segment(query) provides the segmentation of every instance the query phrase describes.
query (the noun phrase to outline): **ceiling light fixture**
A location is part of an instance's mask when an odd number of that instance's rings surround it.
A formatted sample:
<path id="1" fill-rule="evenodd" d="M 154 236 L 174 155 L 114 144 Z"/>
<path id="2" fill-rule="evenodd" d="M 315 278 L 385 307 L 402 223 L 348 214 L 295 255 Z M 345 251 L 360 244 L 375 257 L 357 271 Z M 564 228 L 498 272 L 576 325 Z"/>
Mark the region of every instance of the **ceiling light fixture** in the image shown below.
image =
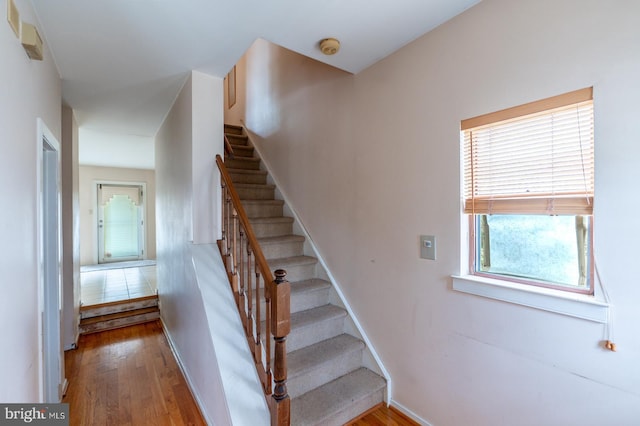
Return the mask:
<path id="1" fill-rule="evenodd" d="M 332 38 L 327 38 L 320 41 L 319 45 L 321 50 L 323 54 L 328 55 L 333 55 L 338 52 L 340 48 L 340 43 L 338 39 Z"/>

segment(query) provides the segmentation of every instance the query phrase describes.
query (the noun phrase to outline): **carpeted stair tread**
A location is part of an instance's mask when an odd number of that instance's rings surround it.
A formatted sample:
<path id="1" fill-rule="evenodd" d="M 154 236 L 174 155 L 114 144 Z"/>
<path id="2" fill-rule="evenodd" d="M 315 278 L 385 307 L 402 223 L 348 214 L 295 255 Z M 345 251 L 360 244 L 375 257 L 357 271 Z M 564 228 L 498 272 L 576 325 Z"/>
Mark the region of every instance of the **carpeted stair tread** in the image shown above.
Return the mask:
<path id="1" fill-rule="evenodd" d="M 250 218 L 250 222 L 253 224 L 274 223 L 293 223 L 293 218 L 284 216 L 275 216 L 273 217 L 266 217 Z"/>
<path id="2" fill-rule="evenodd" d="M 264 254 L 267 259 L 274 258 L 287 257 L 301 255 L 303 254 L 304 237 L 293 234 L 287 234 L 283 235 L 259 238 L 259 243 L 262 248 Z"/>
<path id="3" fill-rule="evenodd" d="M 296 377 L 304 373 L 307 369 L 312 368 L 319 364 L 329 362 L 334 359 L 340 354 L 349 351 L 357 351 L 364 348 L 364 343 L 359 339 L 347 334 L 340 335 L 294 351 L 287 355 L 288 375 L 289 379 Z"/>
<path id="4" fill-rule="evenodd" d="M 284 201 L 283 200 L 273 199 L 269 200 L 253 199 L 244 199 L 246 200 L 242 200 L 243 207 L 244 206 L 256 204 L 259 205 L 275 205 L 280 206 L 284 205 Z M 256 185 L 262 185 L 260 184 L 253 184 Z M 241 185 L 239 184 L 234 184 L 237 185 Z"/>
<path id="5" fill-rule="evenodd" d="M 228 158 L 224 161 L 226 166 L 233 169 L 239 169 L 260 170 L 260 159 L 255 157 L 236 157 L 234 158 Z"/>
<path id="6" fill-rule="evenodd" d="M 313 264 L 317 263 L 317 259 L 314 257 L 302 255 L 300 256 L 294 256 L 282 258 L 271 259 L 267 259 L 268 265 L 274 269 L 285 269 L 296 266 L 306 265 Z"/>
<path id="7" fill-rule="evenodd" d="M 233 153 L 234 158 L 238 158 L 239 157 L 243 158 L 247 157 L 248 158 L 252 158 L 253 156 L 254 148 L 250 146 L 245 145 L 235 144 L 232 143 L 231 146 Z"/>
<path id="8" fill-rule="evenodd" d="M 336 379 L 361 367 L 363 350 L 365 346 L 361 340 L 347 334 L 343 334 L 327 339 L 291 352 L 287 355 L 288 375 L 288 389 L 290 397 L 294 398 Z"/>
<path id="9" fill-rule="evenodd" d="M 331 288 L 331 284 L 328 281 L 316 278 L 294 282 L 291 283 L 291 296 L 302 293 L 307 292 L 317 291 L 326 289 Z"/>
<path id="10" fill-rule="evenodd" d="M 310 426 L 321 425 L 326 426 L 341 425 L 382 401 L 384 396 L 385 379 L 365 368 L 360 368 L 333 381 L 293 399 L 291 403 L 291 424 L 298 426 Z"/>
<path id="11" fill-rule="evenodd" d="M 304 241 L 306 237 L 294 234 L 289 234 L 291 235 L 287 235 L 270 237 L 259 238 L 259 242 L 261 246 L 263 245 L 276 244 L 285 243 L 293 241 Z"/>
<path id="12" fill-rule="evenodd" d="M 229 141 L 229 143 L 233 145 L 236 144 L 243 145 L 247 145 L 248 143 L 248 137 L 245 135 L 239 134 L 235 134 L 227 132 L 225 135 Z"/>
<path id="13" fill-rule="evenodd" d="M 291 291 L 290 295 L 291 305 L 291 312 L 293 313 L 310 309 L 325 305 L 329 303 L 329 293 L 331 289 L 331 284 L 327 281 L 316 278 L 306 280 L 291 282 Z M 266 305 L 264 301 L 261 301 L 261 308 L 263 313 Z M 252 300 L 252 304 L 255 310 L 255 300 Z"/>
<path id="14" fill-rule="evenodd" d="M 267 176 L 267 172 L 262 170 L 255 170 L 236 168 L 226 168 L 230 175 L 231 174 L 242 174 L 263 175 Z"/>
<path id="15" fill-rule="evenodd" d="M 242 135 L 243 133 L 243 127 L 238 125 L 228 124 L 224 124 L 224 132 L 227 134 L 238 135 Z"/>
<path id="16" fill-rule="evenodd" d="M 291 315 L 291 329 L 295 330 L 311 326 L 319 322 L 327 320 L 346 316 L 346 311 L 338 306 L 328 304 L 322 306 L 304 311 L 293 313 Z"/>
<path id="17" fill-rule="evenodd" d="M 263 184 L 243 183 L 234 183 L 234 187 L 238 190 L 243 189 L 275 189 L 275 185 L 269 184 Z"/>

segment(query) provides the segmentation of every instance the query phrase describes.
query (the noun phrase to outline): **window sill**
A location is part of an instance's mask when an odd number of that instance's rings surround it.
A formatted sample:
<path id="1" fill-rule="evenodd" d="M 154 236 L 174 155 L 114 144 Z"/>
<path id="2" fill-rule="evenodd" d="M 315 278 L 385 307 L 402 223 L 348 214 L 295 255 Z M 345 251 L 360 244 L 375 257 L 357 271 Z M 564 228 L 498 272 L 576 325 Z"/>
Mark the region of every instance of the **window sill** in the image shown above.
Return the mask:
<path id="1" fill-rule="evenodd" d="M 530 286 L 487 278 L 468 275 L 462 276 L 453 276 L 453 290 L 521 305 L 600 323 L 606 323 L 610 305 L 591 296 L 565 292 L 558 290 Z"/>

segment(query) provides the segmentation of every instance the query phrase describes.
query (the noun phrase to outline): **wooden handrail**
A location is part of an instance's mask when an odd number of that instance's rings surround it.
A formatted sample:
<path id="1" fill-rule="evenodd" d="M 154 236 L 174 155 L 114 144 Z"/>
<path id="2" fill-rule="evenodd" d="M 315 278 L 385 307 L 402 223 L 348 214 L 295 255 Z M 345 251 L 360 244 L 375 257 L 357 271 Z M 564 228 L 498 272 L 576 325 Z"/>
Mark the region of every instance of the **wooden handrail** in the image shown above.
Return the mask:
<path id="1" fill-rule="evenodd" d="M 246 237 L 254 250 L 254 254 L 258 263 L 264 278 L 268 282 L 273 282 L 273 276 L 265 259 L 253 230 L 242 204 L 238 194 L 234 187 L 230 176 L 220 155 L 216 155 L 216 162 L 220 171 L 223 181 L 228 189 L 232 204 L 237 213 L 239 221 L 247 232 Z"/>
<path id="2" fill-rule="evenodd" d="M 224 146 L 226 154 L 231 158 L 234 158 L 234 151 L 232 146 L 226 134 L 224 136 Z"/>
<path id="3" fill-rule="evenodd" d="M 276 426 L 288 426 L 290 422 L 290 400 L 287 390 L 286 338 L 290 331 L 290 285 L 286 278 L 286 270 L 276 270 L 274 279 L 234 185 L 221 156 L 217 154 L 216 162 L 220 172 L 223 197 L 222 220 L 222 238 L 218 243 L 225 265 L 238 310 L 271 413 L 271 425 Z M 264 323 L 265 349 L 262 342 L 262 319 L 264 315 Z M 260 279 L 264 282 L 263 301 L 260 296 Z M 264 313 L 260 306 L 263 302 L 265 306 Z M 252 278 L 252 271 L 255 276 L 255 282 Z"/>

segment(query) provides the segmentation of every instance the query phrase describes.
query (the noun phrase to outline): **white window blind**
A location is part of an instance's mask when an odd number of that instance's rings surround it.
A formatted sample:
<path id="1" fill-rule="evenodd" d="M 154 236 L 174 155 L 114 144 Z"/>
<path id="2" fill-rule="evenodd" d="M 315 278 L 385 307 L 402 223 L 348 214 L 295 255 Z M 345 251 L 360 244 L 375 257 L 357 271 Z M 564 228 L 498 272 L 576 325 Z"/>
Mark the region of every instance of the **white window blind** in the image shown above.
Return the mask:
<path id="1" fill-rule="evenodd" d="M 590 215 L 593 211 L 594 179 L 594 146 L 592 89 L 589 88 L 510 109 L 471 119 L 462 122 L 464 161 L 464 190 L 465 214 L 561 214 Z"/>
<path id="2" fill-rule="evenodd" d="M 141 192 L 141 186 L 113 185 L 102 184 L 100 190 L 100 205 L 105 206 L 116 195 L 124 195 L 128 196 L 131 201 L 137 206 L 141 204 L 140 200 Z"/>

